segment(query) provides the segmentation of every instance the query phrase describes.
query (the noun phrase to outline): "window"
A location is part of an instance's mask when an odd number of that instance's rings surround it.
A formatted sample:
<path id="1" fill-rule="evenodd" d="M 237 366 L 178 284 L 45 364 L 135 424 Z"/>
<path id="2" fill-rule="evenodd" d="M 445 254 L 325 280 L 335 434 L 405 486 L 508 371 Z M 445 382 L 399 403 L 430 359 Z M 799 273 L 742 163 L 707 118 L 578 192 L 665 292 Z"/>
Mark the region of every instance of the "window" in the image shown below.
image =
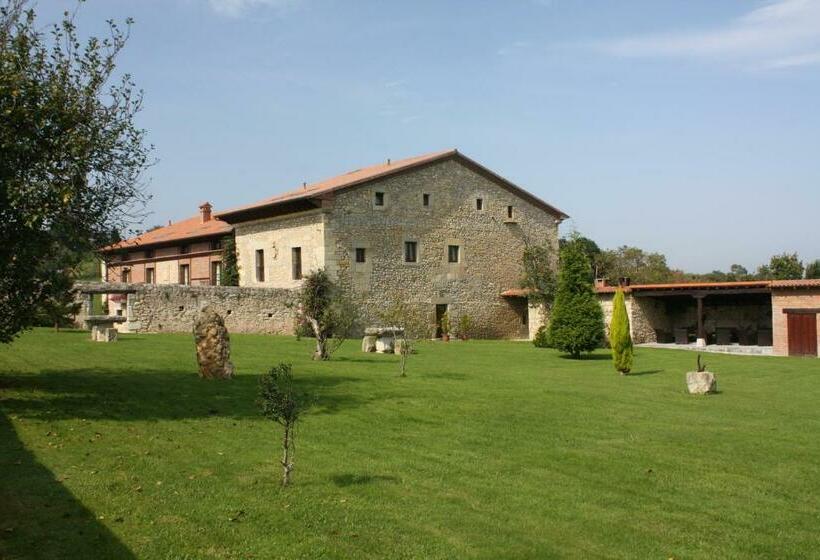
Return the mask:
<path id="1" fill-rule="evenodd" d="M 264 282 L 265 278 L 264 261 L 264 250 L 258 249 L 255 253 L 256 282 Z"/>
<path id="2" fill-rule="evenodd" d="M 121 277 L 121 281 L 125 283 L 129 283 L 131 279 L 130 269 L 128 268 L 123 268 L 122 271 Z"/>
<path id="3" fill-rule="evenodd" d="M 211 285 L 219 286 L 222 285 L 221 279 L 222 269 L 222 263 L 218 261 L 211 263 L 211 274 L 210 279 Z"/>
<path id="4" fill-rule="evenodd" d="M 483 210 L 483 199 L 481 198 L 477 198 L 476 201 L 476 210 L 480 211 Z"/>
<path id="5" fill-rule="evenodd" d="M 154 250 L 152 249 L 146 249 L 144 253 L 145 258 L 148 259 L 154 258 L 155 254 Z"/>
<path id="6" fill-rule="evenodd" d="M 210 249 L 213 250 L 218 250 L 222 249 L 222 240 L 220 239 L 210 240 Z"/>
<path id="7" fill-rule="evenodd" d="M 417 262 L 417 242 L 413 241 L 406 241 L 404 245 L 404 261 L 408 263 L 413 263 Z"/>
<path id="8" fill-rule="evenodd" d="M 154 284 L 155 282 L 155 270 L 153 267 L 149 267 L 145 269 L 145 282 L 150 284 Z"/>
<path id="9" fill-rule="evenodd" d="M 302 262 L 301 247 L 293 247 L 292 250 L 292 276 L 294 280 L 298 280 L 302 278 Z"/>
<path id="10" fill-rule="evenodd" d="M 458 263 L 460 255 L 459 256 L 460 251 L 460 247 L 457 245 L 448 245 L 448 263 Z"/>
<path id="11" fill-rule="evenodd" d="M 507 217 L 508 219 L 512 219 L 513 217 L 513 206 L 509 205 L 508 207 L 507 205 Z"/>
<path id="12" fill-rule="evenodd" d="M 179 284 L 186 285 L 190 285 L 190 265 L 184 264 L 179 266 Z"/>
<path id="13" fill-rule="evenodd" d="M 424 193 L 423 196 L 423 206 L 425 207 L 429 207 L 430 205 L 430 196 L 428 193 Z"/>
<path id="14" fill-rule="evenodd" d="M 182 245 L 181 247 L 180 245 L 179 252 L 181 254 L 188 254 L 190 251 L 190 247 L 187 245 Z"/>
<path id="15" fill-rule="evenodd" d="M 360 263 L 365 263 L 366 261 L 366 249 L 361 247 L 357 247 L 355 250 L 355 262 Z"/>
<path id="16" fill-rule="evenodd" d="M 384 192 L 375 192 L 374 195 L 374 205 L 378 207 L 380 207 L 384 206 Z"/>

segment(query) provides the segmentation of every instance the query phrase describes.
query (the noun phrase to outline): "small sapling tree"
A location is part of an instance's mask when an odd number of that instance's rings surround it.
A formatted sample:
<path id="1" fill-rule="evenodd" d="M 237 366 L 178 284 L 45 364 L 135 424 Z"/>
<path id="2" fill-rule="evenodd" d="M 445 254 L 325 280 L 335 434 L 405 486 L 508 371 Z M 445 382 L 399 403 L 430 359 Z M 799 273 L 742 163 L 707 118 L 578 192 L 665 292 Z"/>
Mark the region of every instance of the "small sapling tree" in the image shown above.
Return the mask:
<path id="1" fill-rule="evenodd" d="M 387 325 L 399 329 L 400 333 L 396 335 L 395 342 L 397 352 L 400 357 L 400 376 L 405 378 L 407 360 L 411 354 L 415 352 L 418 341 L 429 336 L 430 332 L 430 324 L 416 305 L 415 307 L 404 298 L 398 298 L 389 305 L 386 311 L 381 314 L 381 320 Z"/>
<path id="2" fill-rule="evenodd" d="M 316 342 L 316 348 L 313 356 L 313 360 L 327 360 L 353 332 L 357 323 L 357 314 L 356 309 L 341 286 L 332 281 L 324 269 L 320 269 L 306 276 L 295 303 L 298 310 L 299 318 L 309 324 L 313 332 Z"/>
<path id="3" fill-rule="evenodd" d="M 631 371 L 633 360 L 633 344 L 630 332 L 630 324 L 625 303 L 624 292 L 618 288 L 613 300 L 613 311 L 610 326 L 610 344 L 612 351 L 613 363 L 616 370 L 622 375 L 629 373 Z"/>
<path id="4" fill-rule="evenodd" d="M 590 263 L 580 244 L 576 243 L 571 239 L 561 248 L 558 286 L 549 329 L 549 341 L 552 346 L 567 353 L 574 359 L 580 359 L 582 352 L 590 352 L 601 345 L 604 335 L 604 326 L 603 313 L 592 286 Z"/>
<path id="5" fill-rule="evenodd" d="M 283 427 L 282 454 L 281 464 L 283 469 L 282 485 L 287 486 L 290 482 L 290 477 L 294 465 L 296 426 L 307 404 L 305 397 L 297 392 L 294 386 L 291 365 L 286 363 L 280 363 L 260 378 L 257 403 L 263 416 L 278 423 Z"/>

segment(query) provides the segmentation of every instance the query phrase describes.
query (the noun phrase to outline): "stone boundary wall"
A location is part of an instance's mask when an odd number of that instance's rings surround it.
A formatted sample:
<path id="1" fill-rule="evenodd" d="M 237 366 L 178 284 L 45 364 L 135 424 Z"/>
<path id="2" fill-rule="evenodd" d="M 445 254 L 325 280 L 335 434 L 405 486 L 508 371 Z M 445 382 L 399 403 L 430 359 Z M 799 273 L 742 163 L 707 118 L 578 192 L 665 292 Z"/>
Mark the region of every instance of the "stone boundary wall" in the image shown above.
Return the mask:
<path id="1" fill-rule="evenodd" d="M 295 332 L 295 311 L 287 305 L 293 296 L 293 291 L 288 289 L 243 287 L 171 285 L 133 284 L 134 293 L 129 295 L 128 321 L 124 324 L 128 332 L 191 332 L 199 310 L 208 305 L 214 308 L 223 318 L 229 332 L 248 333 L 291 334 Z M 79 314 L 75 321 L 81 325 L 83 321 L 83 315 Z M 94 284 L 101 287 L 105 284 Z"/>

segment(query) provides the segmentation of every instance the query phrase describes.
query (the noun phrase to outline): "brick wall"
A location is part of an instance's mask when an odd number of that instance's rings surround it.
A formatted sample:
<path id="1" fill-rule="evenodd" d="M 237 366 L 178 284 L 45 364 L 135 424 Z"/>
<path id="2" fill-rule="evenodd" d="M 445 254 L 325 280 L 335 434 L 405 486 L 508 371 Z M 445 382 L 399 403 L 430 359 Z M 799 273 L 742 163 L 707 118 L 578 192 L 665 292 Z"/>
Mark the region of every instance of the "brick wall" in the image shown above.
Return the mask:
<path id="1" fill-rule="evenodd" d="M 788 339 L 787 316 L 782 310 L 787 309 L 815 309 L 820 308 L 820 289 L 774 289 L 772 295 L 773 350 L 775 355 L 788 355 Z M 816 318 L 818 322 L 818 347 L 820 347 L 820 313 Z"/>

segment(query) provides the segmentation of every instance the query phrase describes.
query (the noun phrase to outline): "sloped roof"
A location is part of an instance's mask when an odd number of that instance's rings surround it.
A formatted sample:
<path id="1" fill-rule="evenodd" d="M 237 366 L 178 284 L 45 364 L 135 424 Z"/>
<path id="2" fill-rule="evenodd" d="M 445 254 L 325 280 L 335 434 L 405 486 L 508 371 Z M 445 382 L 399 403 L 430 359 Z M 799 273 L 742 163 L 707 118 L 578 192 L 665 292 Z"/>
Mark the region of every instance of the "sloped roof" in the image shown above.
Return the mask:
<path id="1" fill-rule="evenodd" d="M 367 183 L 382 178 L 432 163 L 452 158 L 456 158 L 521 197 L 562 219 L 568 218 L 568 215 L 460 153 L 454 148 L 395 161 L 391 161 L 362 168 L 265 199 L 255 203 L 230 209 L 216 214 L 222 219 L 233 222 L 244 221 L 243 214 L 252 211 L 275 207 L 283 203 L 319 197 L 340 190 Z"/>
<path id="2" fill-rule="evenodd" d="M 820 288 L 820 279 L 797 279 L 795 280 L 762 280 L 727 282 L 689 282 L 658 284 L 634 284 L 623 288 L 625 293 L 640 291 L 665 291 L 688 290 L 710 290 L 733 289 L 766 289 L 789 288 Z M 618 286 L 595 286 L 596 293 L 603 294 L 617 292 Z"/>
<path id="3" fill-rule="evenodd" d="M 142 247 L 194 239 L 228 234 L 233 230 L 233 226 L 215 217 L 203 223 L 200 214 L 193 217 L 152 230 L 138 236 L 99 249 L 105 252 L 137 247 Z"/>
<path id="4" fill-rule="evenodd" d="M 771 288 L 820 288 L 820 279 L 797 279 L 795 280 L 777 280 L 771 281 Z"/>

